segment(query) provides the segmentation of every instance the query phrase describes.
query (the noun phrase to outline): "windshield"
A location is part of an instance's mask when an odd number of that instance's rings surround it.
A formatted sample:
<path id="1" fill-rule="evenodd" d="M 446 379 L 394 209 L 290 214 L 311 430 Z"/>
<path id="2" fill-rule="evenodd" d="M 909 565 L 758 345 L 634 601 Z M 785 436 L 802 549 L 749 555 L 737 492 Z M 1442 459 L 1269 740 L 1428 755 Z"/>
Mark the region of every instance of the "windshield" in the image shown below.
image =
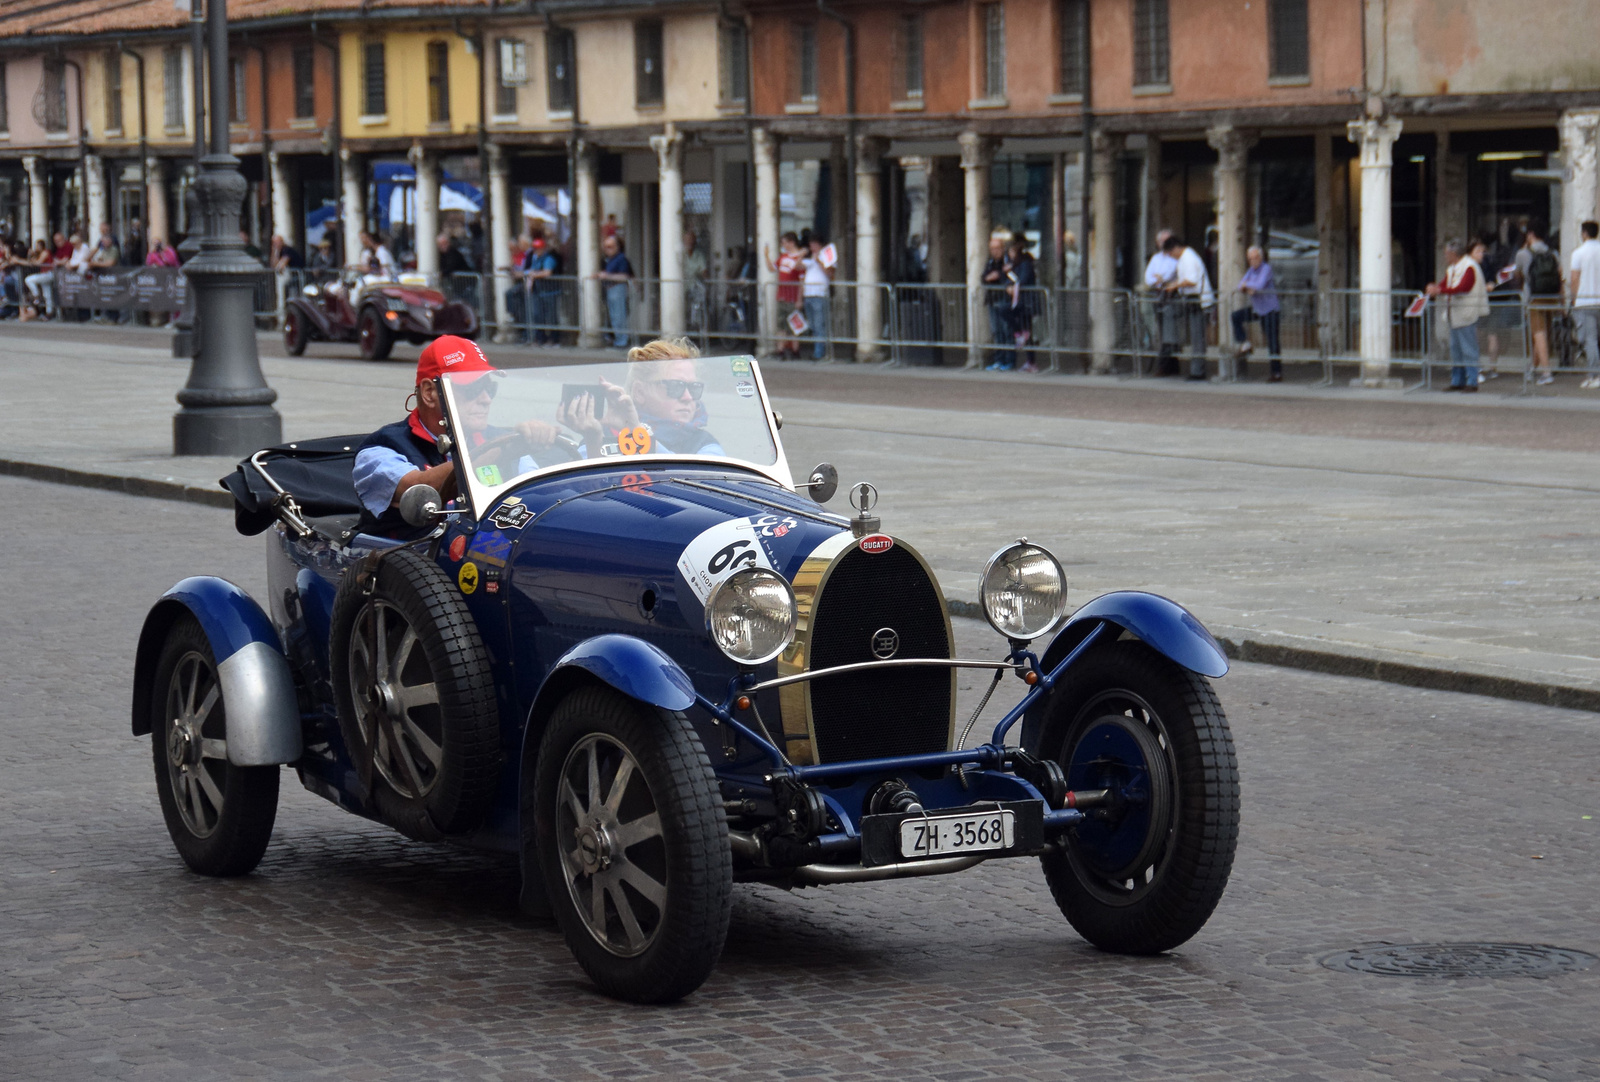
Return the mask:
<path id="1" fill-rule="evenodd" d="M 505 489 L 532 476 L 573 469 L 607 458 L 646 469 L 646 459 L 746 464 L 787 486 L 793 484 L 776 435 L 757 361 L 747 356 L 635 362 L 607 362 L 467 373 L 444 380 L 447 404 L 475 511 L 481 514 Z"/>

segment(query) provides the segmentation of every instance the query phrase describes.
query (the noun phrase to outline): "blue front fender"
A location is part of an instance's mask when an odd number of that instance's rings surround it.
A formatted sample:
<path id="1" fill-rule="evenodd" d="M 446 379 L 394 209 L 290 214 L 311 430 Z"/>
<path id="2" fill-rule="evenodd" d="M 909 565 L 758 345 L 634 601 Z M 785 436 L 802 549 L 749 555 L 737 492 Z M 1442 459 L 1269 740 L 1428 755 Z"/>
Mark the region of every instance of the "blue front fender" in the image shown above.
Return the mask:
<path id="1" fill-rule="evenodd" d="M 682 668 L 659 648 L 638 638 L 623 634 L 605 634 L 588 639 L 571 649 L 558 660 L 545 680 L 535 700 L 537 712 L 539 702 L 546 699 L 548 690 L 566 681 L 558 678 L 564 670 L 580 669 L 631 698 L 668 710 L 679 711 L 688 709 L 696 701 L 693 683 Z"/>
<path id="2" fill-rule="evenodd" d="M 1096 621 L 1106 621 L 1121 627 L 1176 664 L 1206 677 L 1220 678 L 1228 672 L 1229 664 L 1222 647 L 1193 614 L 1179 604 L 1155 594 L 1135 591 L 1120 591 L 1099 596 L 1079 608 L 1055 638 L 1043 656 L 1042 665 L 1047 671 L 1069 651 Z"/>
<path id="3" fill-rule="evenodd" d="M 227 713 L 228 760 L 238 766 L 258 766 L 294 762 L 302 753 L 299 711 L 293 676 L 271 619 L 244 590 L 221 578 L 198 575 L 181 581 L 167 591 L 146 617 L 137 646 L 132 708 L 132 731 L 136 737 L 152 732 L 156 669 L 170 629 L 185 614 L 194 615 L 210 644 Z"/>

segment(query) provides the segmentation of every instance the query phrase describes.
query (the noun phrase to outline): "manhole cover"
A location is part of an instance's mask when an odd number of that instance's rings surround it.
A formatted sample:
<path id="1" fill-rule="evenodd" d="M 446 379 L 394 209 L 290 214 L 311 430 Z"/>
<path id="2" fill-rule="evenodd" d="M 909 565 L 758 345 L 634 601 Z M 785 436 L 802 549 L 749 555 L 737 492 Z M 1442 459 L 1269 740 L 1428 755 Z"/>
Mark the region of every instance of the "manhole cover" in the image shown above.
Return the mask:
<path id="1" fill-rule="evenodd" d="M 1480 977 L 1546 977 L 1586 969 L 1597 961 L 1597 957 L 1581 951 L 1544 945 L 1478 942 L 1425 944 L 1380 944 L 1337 953 L 1323 958 L 1321 962 L 1326 968 L 1390 976 L 1445 978 Z"/>

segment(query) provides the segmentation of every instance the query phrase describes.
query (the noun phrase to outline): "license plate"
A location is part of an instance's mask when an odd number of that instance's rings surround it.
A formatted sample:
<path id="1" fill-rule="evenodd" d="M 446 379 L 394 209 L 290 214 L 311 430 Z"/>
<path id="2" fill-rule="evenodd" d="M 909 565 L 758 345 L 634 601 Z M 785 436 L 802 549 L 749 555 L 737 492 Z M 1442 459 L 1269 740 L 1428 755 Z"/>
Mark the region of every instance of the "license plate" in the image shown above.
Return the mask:
<path id="1" fill-rule="evenodd" d="M 908 818 L 900 823 L 900 856 L 911 859 L 957 855 L 1011 848 L 1015 841 L 1015 813 L 1009 809 L 996 809 L 943 816 Z"/>

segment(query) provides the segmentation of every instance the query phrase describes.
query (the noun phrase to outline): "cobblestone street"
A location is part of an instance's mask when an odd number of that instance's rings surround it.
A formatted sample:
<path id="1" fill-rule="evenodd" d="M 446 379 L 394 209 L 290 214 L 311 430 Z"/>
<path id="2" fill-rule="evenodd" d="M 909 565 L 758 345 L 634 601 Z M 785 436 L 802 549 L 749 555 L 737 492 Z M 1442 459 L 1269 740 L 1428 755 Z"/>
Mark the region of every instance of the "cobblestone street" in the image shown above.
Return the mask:
<path id="1" fill-rule="evenodd" d="M 0 650 L 8 663 L 0 688 L 0 803 L 8 825 L 0 866 L 0 1078 L 590 1078 L 660 1076 L 729 1078 L 1586 1079 L 1600 1075 L 1600 967 L 1549 979 L 1416 979 L 1330 971 L 1318 959 L 1361 944 L 1482 940 L 1546 943 L 1600 954 L 1594 911 L 1600 876 L 1600 766 L 1594 714 L 1241 664 L 1217 685 L 1237 739 L 1245 812 L 1230 891 L 1205 931 L 1171 955 L 1137 960 L 1099 954 L 1078 939 L 1056 909 L 1034 861 L 995 862 L 959 876 L 785 893 L 761 886 L 736 887 L 732 933 L 720 966 L 702 990 L 675 1008 L 638 1009 L 598 997 L 555 932 L 516 915 L 514 867 L 502 859 L 409 842 L 310 796 L 286 772 L 275 838 L 258 873 L 237 881 L 207 881 L 187 872 L 166 837 L 155 795 L 148 740 L 127 735 L 134 638 L 146 607 L 175 579 L 197 572 L 224 574 L 261 596 L 261 540 L 239 538 L 223 510 L 0 478 Z M 962 653 L 996 654 L 999 643 L 986 627 L 961 620 Z"/>

